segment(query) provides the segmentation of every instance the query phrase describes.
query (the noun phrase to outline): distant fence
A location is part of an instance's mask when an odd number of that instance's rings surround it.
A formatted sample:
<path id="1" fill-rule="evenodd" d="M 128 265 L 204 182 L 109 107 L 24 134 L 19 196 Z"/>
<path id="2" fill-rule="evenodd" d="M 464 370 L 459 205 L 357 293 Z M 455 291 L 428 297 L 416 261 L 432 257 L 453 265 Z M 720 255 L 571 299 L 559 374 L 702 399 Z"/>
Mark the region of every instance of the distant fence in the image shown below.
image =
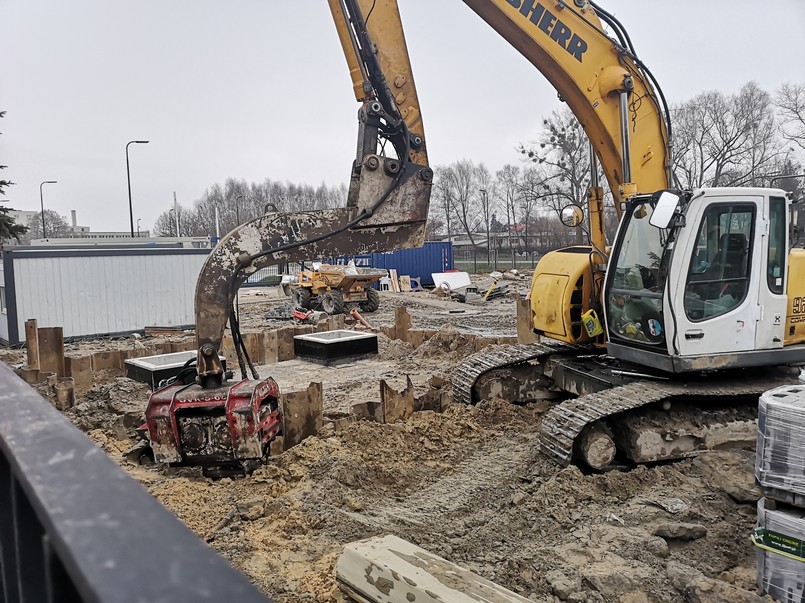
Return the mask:
<path id="1" fill-rule="evenodd" d="M 243 284 L 244 287 L 276 286 L 280 281 L 283 274 L 297 275 L 302 268 L 302 264 L 297 262 L 286 263 L 269 266 L 261 269 L 252 274 Z"/>
<path id="2" fill-rule="evenodd" d="M 533 270 L 543 253 L 539 249 L 520 253 L 507 250 L 491 250 L 488 254 L 486 249 L 471 249 L 454 250 L 454 265 L 457 270 L 473 273 L 483 273 L 515 269 L 522 270 Z"/>
<path id="3" fill-rule="evenodd" d="M 10 370 L 0 362 L 0 601 L 10 603 L 71 602 L 126 603 L 145 600 L 154 603 L 216 601 L 271 603 L 251 583 L 197 537 L 56 410 Z"/>

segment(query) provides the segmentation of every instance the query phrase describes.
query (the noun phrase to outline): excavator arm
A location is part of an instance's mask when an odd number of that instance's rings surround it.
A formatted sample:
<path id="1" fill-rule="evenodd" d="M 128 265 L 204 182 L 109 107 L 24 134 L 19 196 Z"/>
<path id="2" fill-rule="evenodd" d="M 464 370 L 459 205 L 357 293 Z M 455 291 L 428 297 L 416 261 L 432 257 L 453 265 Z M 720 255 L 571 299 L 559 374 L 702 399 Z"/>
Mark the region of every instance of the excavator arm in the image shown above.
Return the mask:
<path id="1" fill-rule="evenodd" d="M 396 0 L 328 0 L 350 71 L 355 97 L 361 104 L 356 160 L 353 165 L 346 208 L 315 212 L 269 214 L 241 226 L 224 237 L 204 265 L 197 284 L 196 309 L 199 378 L 201 385 L 215 387 L 224 379 L 218 356 L 227 319 L 232 327 L 236 348 L 246 349 L 238 343 L 237 318 L 231 308 L 239 285 L 253 272 L 271 264 L 308 258 L 421 246 L 423 242 L 433 173 L 428 164 L 421 113 Z M 618 21 L 588 0 L 464 0 L 466 4 L 540 70 L 556 89 L 583 126 L 617 201 L 635 194 L 669 187 L 669 134 L 663 114 L 664 107 Z M 593 183 L 589 197 L 592 247 L 604 256 L 603 191 Z M 526 101 L 506 99 L 500 104 L 531 123 L 534 116 Z M 394 158 L 377 154 L 386 144 L 394 149 Z M 608 36 L 601 22 L 605 21 L 619 39 Z M 561 339 L 563 334 L 545 330 Z"/>
<path id="2" fill-rule="evenodd" d="M 204 264 L 198 279 L 195 299 L 198 379 L 203 388 L 215 388 L 224 381 L 224 372 L 219 357 L 225 326 L 229 320 L 238 357 L 246 353 L 239 336 L 237 317 L 232 308 L 237 289 L 255 271 L 277 263 L 323 257 L 417 247 L 423 244 L 433 173 L 428 164 L 421 114 L 396 1 L 380 0 L 328 0 L 350 70 L 357 99 L 361 102 L 357 154 L 352 170 L 346 207 L 332 210 L 268 214 L 238 227 L 221 239 Z M 383 155 L 378 149 L 393 148 L 394 156 Z"/>

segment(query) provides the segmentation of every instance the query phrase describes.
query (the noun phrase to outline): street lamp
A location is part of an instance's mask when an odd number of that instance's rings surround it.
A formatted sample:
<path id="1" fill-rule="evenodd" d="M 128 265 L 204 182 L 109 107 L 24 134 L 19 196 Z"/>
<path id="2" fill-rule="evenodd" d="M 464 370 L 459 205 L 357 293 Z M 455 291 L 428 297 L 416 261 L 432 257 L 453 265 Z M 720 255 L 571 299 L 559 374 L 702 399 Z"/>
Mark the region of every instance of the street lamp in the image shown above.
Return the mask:
<path id="1" fill-rule="evenodd" d="M 131 197 L 130 175 L 129 158 L 128 151 L 129 145 L 134 144 L 146 144 L 150 141 L 136 140 L 128 142 L 125 148 L 126 150 L 127 181 L 128 185 L 128 195 L 130 214 L 130 221 L 131 233 L 132 239 L 134 236 L 134 225 L 132 204 Z"/>
<path id="2" fill-rule="evenodd" d="M 40 194 L 41 212 L 43 231 L 43 238 L 47 238 L 46 235 L 46 231 L 44 211 L 43 196 L 42 188 L 44 184 L 58 183 L 56 181 L 44 181 L 40 183 Z"/>

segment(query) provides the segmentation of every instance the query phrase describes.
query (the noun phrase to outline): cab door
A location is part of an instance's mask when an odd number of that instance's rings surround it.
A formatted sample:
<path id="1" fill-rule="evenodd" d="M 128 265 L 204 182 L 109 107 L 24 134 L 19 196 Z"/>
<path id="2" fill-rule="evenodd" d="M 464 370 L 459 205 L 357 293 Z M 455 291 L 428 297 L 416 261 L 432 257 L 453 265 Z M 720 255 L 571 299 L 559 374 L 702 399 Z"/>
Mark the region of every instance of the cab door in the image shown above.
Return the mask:
<path id="1" fill-rule="evenodd" d="M 784 197 L 771 196 L 764 207 L 764 219 L 761 228 L 762 241 L 760 245 L 761 261 L 761 272 L 758 279 L 758 302 L 761 310 L 761 314 L 756 335 L 755 350 L 782 348 L 785 335 L 785 326 L 787 307 L 787 261 L 789 245 L 788 238 L 789 232 L 787 219 L 791 203 Z"/>
<path id="2" fill-rule="evenodd" d="M 706 195 L 693 202 L 687 213 L 686 237 L 675 254 L 673 279 L 675 283 L 670 289 L 675 328 L 676 348 L 681 356 L 697 356 L 755 350 L 757 332 L 761 314 L 757 293 L 762 261 L 761 244 L 766 240 L 762 236 L 764 221 L 763 196 L 730 194 L 725 193 L 717 195 Z"/>

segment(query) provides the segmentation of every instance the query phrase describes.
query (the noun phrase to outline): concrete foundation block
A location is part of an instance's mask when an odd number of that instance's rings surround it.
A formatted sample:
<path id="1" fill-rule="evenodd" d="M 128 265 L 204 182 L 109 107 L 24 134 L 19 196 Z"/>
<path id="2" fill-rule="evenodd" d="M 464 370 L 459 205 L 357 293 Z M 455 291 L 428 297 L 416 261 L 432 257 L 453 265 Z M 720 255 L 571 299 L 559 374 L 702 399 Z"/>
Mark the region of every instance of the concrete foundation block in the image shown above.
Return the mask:
<path id="1" fill-rule="evenodd" d="M 386 535 L 351 543 L 345 547 L 335 566 L 335 577 L 340 589 L 356 600 L 377 603 L 409 603 L 413 601 L 440 601 L 454 603 L 476 603 L 480 601 L 494 601 L 498 603 L 529 603 L 529 600 L 468 570 L 396 536 Z"/>

